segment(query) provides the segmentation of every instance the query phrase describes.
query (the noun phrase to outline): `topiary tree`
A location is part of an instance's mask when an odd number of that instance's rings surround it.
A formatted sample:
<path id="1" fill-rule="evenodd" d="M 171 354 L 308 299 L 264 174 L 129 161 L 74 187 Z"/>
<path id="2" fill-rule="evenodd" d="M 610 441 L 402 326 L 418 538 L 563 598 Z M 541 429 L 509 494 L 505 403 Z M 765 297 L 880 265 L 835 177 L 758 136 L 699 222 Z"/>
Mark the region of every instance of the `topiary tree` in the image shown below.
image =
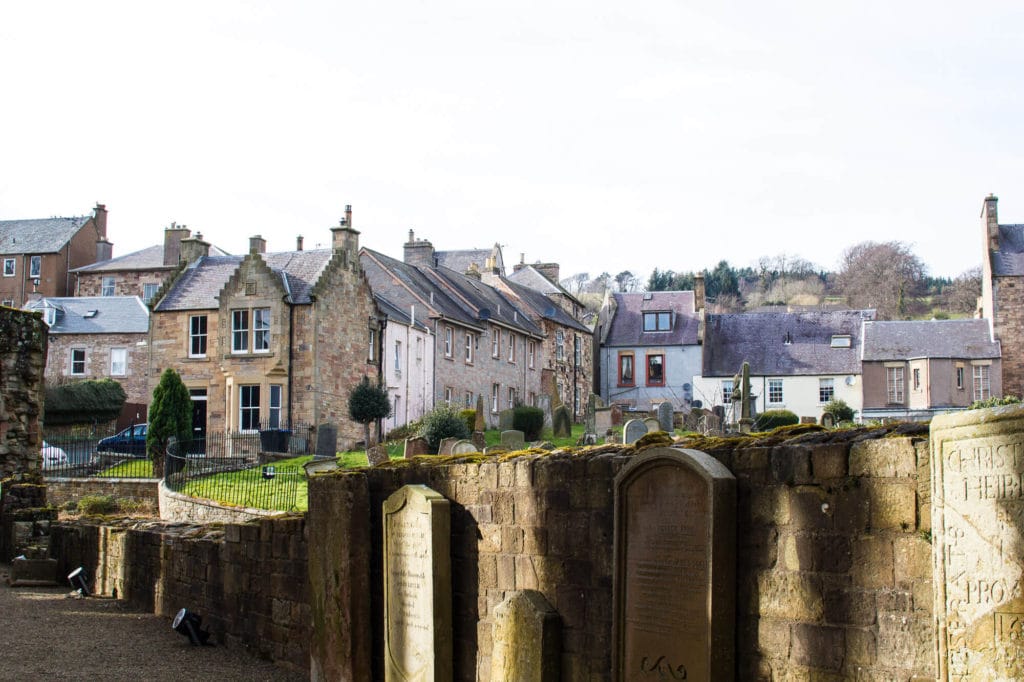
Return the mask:
<path id="1" fill-rule="evenodd" d="M 419 435 L 426 439 L 430 448 L 435 452 L 439 449 L 441 440 L 445 438 L 457 438 L 464 439 L 469 437 L 470 432 L 465 421 L 456 409 L 446 404 L 441 404 L 423 418 Z"/>
<path id="2" fill-rule="evenodd" d="M 179 452 L 186 452 L 192 437 L 192 403 L 188 390 L 175 370 L 168 368 L 163 373 L 157 386 L 154 390 L 149 410 L 149 418 L 147 434 L 147 452 L 153 461 L 154 476 L 161 478 L 165 475 L 165 460 L 169 443 L 172 437 L 176 438 L 180 447 Z"/>
<path id="3" fill-rule="evenodd" d="M 386 390 L 379 386 L 371 384 L 368 377 L 364 375 L 361 382 L 350 392 L 348 406 L 349 416 L 355 421 L 364 425 L 364 441 L 367 448 L 371 446 L 369 426 L 370 422 L 390 416 L 391 412 L 391 404 Z"/>
<path id="4" fill-rule="evenodd" d="M 836 424 L 843 422 L 849 422 L 854 419 L 856 411 L 851 408 L 846 402 L 840 399 L 834 399 L 826 404 L 823 409 L 823 413 L 832 414 Z"/>

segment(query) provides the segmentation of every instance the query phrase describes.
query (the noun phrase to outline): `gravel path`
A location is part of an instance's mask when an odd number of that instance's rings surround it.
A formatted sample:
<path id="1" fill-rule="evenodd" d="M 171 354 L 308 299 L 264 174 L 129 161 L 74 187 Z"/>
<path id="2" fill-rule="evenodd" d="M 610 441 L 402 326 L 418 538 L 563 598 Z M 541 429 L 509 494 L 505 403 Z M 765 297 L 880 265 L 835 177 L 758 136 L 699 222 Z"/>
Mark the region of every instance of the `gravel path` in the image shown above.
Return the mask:
<path id="1" fill-rule="evenodd" d="M 107 598 L 69 598 L 70 587 L 11 587 L 6 583 L 10 566 L 0 563 L 0 680 L 193 680 L 290 682 L 309 679 L 307 674 L 279 667 L 254 657 L 240 647 L 211 646 L 193 647 L 187 639 L 172 630 L 170 619 L 132 610 L 122 602 Z"/>

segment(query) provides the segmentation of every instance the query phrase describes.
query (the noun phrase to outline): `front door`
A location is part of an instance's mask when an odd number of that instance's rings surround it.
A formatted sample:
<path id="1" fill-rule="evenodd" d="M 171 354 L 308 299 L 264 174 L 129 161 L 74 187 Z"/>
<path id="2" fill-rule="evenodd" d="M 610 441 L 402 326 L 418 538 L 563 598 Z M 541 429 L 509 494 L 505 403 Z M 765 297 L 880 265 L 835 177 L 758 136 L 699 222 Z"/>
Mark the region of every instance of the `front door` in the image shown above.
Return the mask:
<path id="1" fill-rule="evenodd" d="M 190 395 L 192 402 L 192 429 L 193 433 L 192 444 L 190 451 L 194 454 L 202 454 L 206 452 L 207 397 L 207 389 L 190 389 Z"/>

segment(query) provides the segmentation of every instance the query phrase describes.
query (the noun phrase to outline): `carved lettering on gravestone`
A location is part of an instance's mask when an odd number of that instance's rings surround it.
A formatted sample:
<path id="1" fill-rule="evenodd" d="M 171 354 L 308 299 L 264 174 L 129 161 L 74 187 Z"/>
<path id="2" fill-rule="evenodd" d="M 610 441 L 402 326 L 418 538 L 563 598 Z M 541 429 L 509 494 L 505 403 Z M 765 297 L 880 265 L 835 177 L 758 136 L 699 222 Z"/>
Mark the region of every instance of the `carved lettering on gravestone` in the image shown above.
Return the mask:
<path id="1" fill-rule="evenodd" d="M 939 680 L 954 681 L 1024 679 L 1024 596 L 1021 589 L 1024 578 L 1024 407 L 992 408 L 938 416 L 931 423 L 932 539 L 934 566 L 935 610 L 938 624 Z"/>
<path id="2" fill-rule="evenodd" d="M 625 425 L 623 432 L 623 444 L 631 444 L 647 433 L 647 427 L 642 420 L 635 419 L 630 419 Z"/>
<path id="3" fill-rule="evenodd" d="M 735 478 L 719 461 L 696 450 L 657 448 L 637 456 L 616 475 L 613 594 L 613 679 L 618 681 L 652 679 L 699 681 L 733 680 L 734 672 L 735 593 Z"/>
<path id="4" fill-rule="evenodd" d="M 666 401 L 659 404 L 657 408 L 657 419 L 659 423 L 660 430 L 670 433 L 670 434 L 674 432 L 673 420 L 673 407 L 671 401 Z"/>
<path id="5" fill-rule="evenodd" d="M 390 682 L 417 680 L 440 682 L 452 679 L 451 580 L 450 555 L 450 511 L 448 501 L 436 492 L 422 485 L 405 485 L 383 503 L 384 531 L 384 591 L 385 681 Z"/>

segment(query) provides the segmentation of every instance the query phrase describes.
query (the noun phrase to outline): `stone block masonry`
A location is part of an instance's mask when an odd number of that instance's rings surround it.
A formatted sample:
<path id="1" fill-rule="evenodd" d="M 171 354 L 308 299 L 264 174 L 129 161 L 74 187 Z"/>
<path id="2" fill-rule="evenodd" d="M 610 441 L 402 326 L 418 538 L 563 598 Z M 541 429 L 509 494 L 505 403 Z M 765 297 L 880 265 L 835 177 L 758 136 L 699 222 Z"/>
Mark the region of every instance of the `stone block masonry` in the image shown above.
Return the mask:
<path id="1" fill-rule="evenodd" d="M 0 306 L 0 479 L 39 470 L 41 465 L 40 450 L 41 445 L 40 424 L 43 402 L 44 377 L 47 349 L 47 329 L 40 315 Z"/>

